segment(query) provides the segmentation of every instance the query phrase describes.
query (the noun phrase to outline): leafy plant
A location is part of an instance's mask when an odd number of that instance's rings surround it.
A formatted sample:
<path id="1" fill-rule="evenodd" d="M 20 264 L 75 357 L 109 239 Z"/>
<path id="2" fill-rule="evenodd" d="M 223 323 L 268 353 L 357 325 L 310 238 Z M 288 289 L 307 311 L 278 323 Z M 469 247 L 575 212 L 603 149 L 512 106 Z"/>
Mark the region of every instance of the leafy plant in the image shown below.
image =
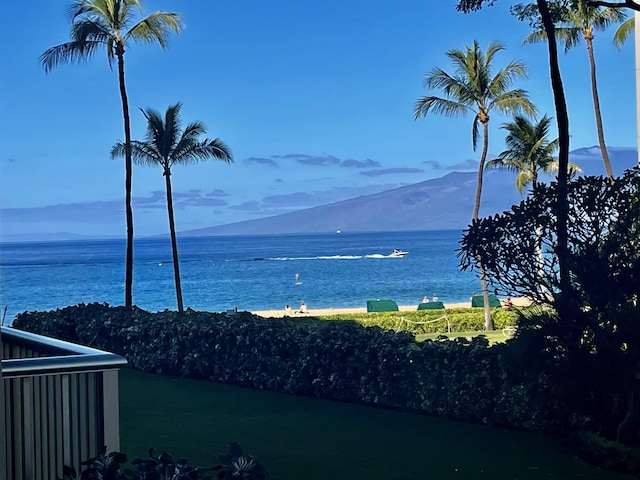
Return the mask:
<path id="1" fill-rule="evenodd" d="M 220 456 L 221 464 L 213 468 L 218 471 L 218 479 L 233 479 L 237 478 L 241 480 L 266 480 L 269 475 L 267 470 L 260 460 L 252 456 L 243 454 L 243 450 L 238 443 L 233 442 L 230 446 L 228 455 Z"/>
<path id="2" fill-rule="evenodd" d="M 81 463 L 86 466 L 78 477 L 74 467 L 64 466 L 62 480 L 204 480 L 212 478 L 212 472 L 216 472 L 219 479 L 223 478 L 245 480 L 267 480 L 269 476 L 267 469 L 261 461 L 250 455 L 244 455 L 242 449 L 237 442 L 230 443 L 229 454 L 220 457 L 221 463 L 211 468 L 195 468 L 187 464 L 187 460 L 183 458 L 175 460 L 167 451 L 155 456 L 155 448 L 149 448 L 149 457 L 145 459 L 134 459 L 131 464 L 136 468 L 125 470 L 124 474 L 119 469 L 127 460 L 127 456 L 119 452 L 103 453 Z"/>
<path id="3" fill-rule="evenodd" d="M 154 448 L 149 448 L 149 457 L 145 459 L 135 459 L 131 462 L 136 468 L 136 470 L 126 470 L 128 480 L 196 480 L 212 478 L 205 473 L 211 469 L 207 468 L 195 468 L 187 464 L 187 460 L 183 458 L 175 460 L 168 452 L 163 452 L 156 457 Z"/>
<path id="4" fill-rule="evenodd" d="M 82 470 L 80 477 L 77 477 L 77 471 L 72 467 L 65 465 L 63 469 L 63 480 L 126 480 L 126 477 L 120 472 L 120 468 L 127 460 L 126 454 L 115 452 L 106 453 L 106 448 L 100 453 L 101 454 L 80 463 L 87 466 Z"/>

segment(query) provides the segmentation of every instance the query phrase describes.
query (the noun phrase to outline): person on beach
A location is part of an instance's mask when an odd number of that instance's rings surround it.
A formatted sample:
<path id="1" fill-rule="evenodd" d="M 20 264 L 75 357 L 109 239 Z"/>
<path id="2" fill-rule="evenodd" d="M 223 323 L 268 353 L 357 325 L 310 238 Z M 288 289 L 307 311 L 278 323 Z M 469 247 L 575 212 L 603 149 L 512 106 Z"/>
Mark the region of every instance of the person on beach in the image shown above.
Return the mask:
<path id="1" fill-rule="evenodd" d="M 512 303 L 511 297 L 507 297 L 507 298 L 504 302 L 504 307 L 509 308 L 511 308 L 513 305 L 513 301 Z"/>
<path id="2" fill-rule="evenodd" d="M 284 316 L 288 317 L 291 316 L 292 311 L 290 306 L 288 303 L 285 307 L 285 312 Z"/>
<path id="3" fill-rule="evenodd" d="M 438 298 L 436 294 L 434 292 L 433 297 L 433 301 L 436 302 L 438 301 Z"/>
<path id="4" fill-rule="evenodd" d="M 308 312 L 306 303 L 304 301 L 301 301 L 300 307 L 297 313 L 304 314 L 305 314 Z"/>
<path id="5" fill-rule="evenodd" d="M 424 296 L 422 300 L 422 303 L 428 303 L 429 301 L 429 300 L 427 296 Z"/>

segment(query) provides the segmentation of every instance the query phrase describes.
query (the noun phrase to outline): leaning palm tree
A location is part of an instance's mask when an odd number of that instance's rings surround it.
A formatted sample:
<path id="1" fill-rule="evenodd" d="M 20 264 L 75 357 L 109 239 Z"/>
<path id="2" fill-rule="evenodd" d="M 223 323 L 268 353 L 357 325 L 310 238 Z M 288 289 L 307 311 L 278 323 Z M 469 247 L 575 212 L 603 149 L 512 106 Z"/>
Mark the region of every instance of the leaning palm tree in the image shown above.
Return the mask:
<path id="1" fill-rule="evenodd" d="M 563 24 L 556 27 L 555 32 L 556 37 L 565 44 L 565 53 L 571 48 L 579 43 L 581 38 L 584 38 L 588 54 L 590 66 L 591 86 L 599 145 L 605 168 L 608 176 L 613 178 L 614 174 L 607 150 L 604 135 L 597 84 L 596 67 L 593 48 L 594 32 L 604 30 L 614 24 L 623 22 L 627 15 L 621 10 L 613 8 L 591 7 L 586 0 L 579 0 L 574 8 L 566 9 Z M 526 37 L 523 43 L 534 43 L 547 40 L 546 32 L 542 30 L 532 32 Z"/>
<path id="2" fill-rule="evenodd" d="M 492 63 L 496 54 L 505 48 L 499 43 L 490 43 L 485 54 L 478 46 L 478 42 L 474 41 L 472 47 L 466 46 L 464 50 L 453 49 L 446 52 L 455 69 L 453 76 L 437 67 L 425 76 L 425 87 L 432 89 L 438 89 L 444 91 L 444 97 L 434 96 L 423 96 L 415 103 L 414 118 L 425 117 L 430 111 L 447 116 L 458 116 L 470 113 L 474 115 L 472 127 L 472 147 L 476 150 L 480 133 L 478 133 L 482 125 L 483 147 L 478 168 L 476 193 L 472 221 L 478 220 L 483 182 L 483 174 L 489 141 L 489 132 L 488 127 L 491 111 L 496 110 L 503 113 L 520 113 L 535 114 L 535 108 L 528 98 L 528 93 L 521 89 L 509 89 L 516 78 L 526 77 L 527 73 L 525 65 L 518 61 L 512 61 L 494 74 Z M 480 272 L 483 292 L 485 313 L 485 328 L 493 331 L 493 321 L 490 314 L 487 283 L 482 267 Z"/>
<path id="3" fill-rule="evenodd" d="M 167 108 L 164 119 L 160 113 L 150 108 L 141 111 L 147 120 L 147 133 L 144 141 L 131 141 L 130 152 L 134 161 L 139 164 L 153 166 L 158 165 L 162 168 L 166 186 L 168 216 L 171 239 L 178 311 L 183 313 L 183 303 L 181 287 L 177 241 L 175 229 L 171 179 L 171 166 L 189 164 L 213 158 L 229 163 L 233 162 L 230 150 L 219 138 L 199 140 L 198 137 L 206 132 L 205 126 L 200 122 L 192 122 L 181 131 L 180 112 L 182 104 L 178 103 Z M 112 149 L 111 154 L 112 158 L 125 156 L 127 149 L 125 143 L 117 143 Z"/>
<path id="4" fill-rule="evenodd" d="M 46 72 L 61 64 L 84 61 L 92 57 L 98 48 L 105 48 L 110 68 L 117 59 L 119 85 L 124 121 L 125 151 L 125 197 L 127 236 L 125 287 L 125 306 L 130 308 L 133 304 L 132 292 L 133 278 L 133 215 L 131 198 L 132 186 L 132 164 L 130 148 L 131 139 L 129 109 L 125 84 L 124 61 L 124 54 L 129 42 L 158 43 L 162 48 L 166 47 L 169 30 L 179 33 L 182 27 L 182 20 L 178 13 L 156 12 L 130 26 L 134 19 L 136 9 L 142 14 L 140 0 L 74 0 L 68 8 L 72 23 L 71 30 L 71 41 L 50 48 L 41 55 L 40 60 Z"/>

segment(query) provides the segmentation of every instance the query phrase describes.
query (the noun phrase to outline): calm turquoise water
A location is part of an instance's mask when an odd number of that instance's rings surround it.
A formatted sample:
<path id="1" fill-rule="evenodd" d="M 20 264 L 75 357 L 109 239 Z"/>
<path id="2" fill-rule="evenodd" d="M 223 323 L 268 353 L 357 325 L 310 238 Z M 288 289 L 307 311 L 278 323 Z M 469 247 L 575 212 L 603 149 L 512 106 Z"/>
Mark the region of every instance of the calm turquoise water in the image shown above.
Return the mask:
<path id="1" fill-rule="evenodd" d="M 389 298 L 400 304 L 418 304 L 423 296 L 436 294 L 444 303 L 466 301 L 473 292 L 481 289 L 474 274 L 459 271 L 456 251 L 461 231 L 432 231 L 427 232 L 362 233 L 352 234 L 253 236 L 180 238 L 179 246 L 184 305 L 197 310 L 219 311 L 237 307 L 241 310 L 283 309 L 286 303 L 296 308 L 303 299 L 311 309 L 365 306 L 368 299 Z M 0 304 L 7 307 L 6 322 L 24 310 L 48 310 L 84 302 L 104 302 L 120 306 L 124 300 L 125 240 L 10 243 L 0 244 Z M 171 251 L 168 238 L 137 239 L 134 251 L 134 304 L 151 311 L 176 308 Z M 405 258 L 385 258 L 395 247 L 410 252 Z M 301 284 L 296 286 L 295 273 L 300 275 Z"/>

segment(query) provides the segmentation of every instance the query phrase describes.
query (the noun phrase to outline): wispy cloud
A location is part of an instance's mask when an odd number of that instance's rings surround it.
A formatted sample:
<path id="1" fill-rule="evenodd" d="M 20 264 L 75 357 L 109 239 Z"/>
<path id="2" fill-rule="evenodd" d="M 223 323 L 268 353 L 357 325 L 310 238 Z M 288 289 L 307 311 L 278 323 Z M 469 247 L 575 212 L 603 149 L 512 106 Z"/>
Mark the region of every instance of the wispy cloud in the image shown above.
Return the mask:
<path id="1" fill-rule="evenodd" d="M 456 164 L 446 166 L 445 168 L 448 170 L 477 170 L 479 163 L 478 161 L 471 159 L 467 159 L 466 161 L 460 162 Z"/>
<path id="2" fill-rule="evenodd" d="M 258 163 L 276 167 L 281 165 L 281 161 L 293 161 L 301 165 L 310 166 L 326 167 L 337 166 L 349 168 L 375 168 L 381 166 L 380 162 L 368 158 L 363 160 L 351 159 L 342 160 L 336 156 L 328 154 L 318 155 L 311 155 L 299 153 L 289 153 L 291 154 L 273 155 L 269 157 L 251 157 L 246 159 L 245 162 L 250 163 Z"/>
<path id="3" fill-rule="evenodd" d="M 421 162 L 421 163 L 429 166 L 434 169 L 439 170 L 443 169 L 443 167 L 441 163 L 437 161 L 429 160 L 430 161 L 425 161 Z"/>
<path id="4" fill-rule="evenodd" d="M 364 171 L 360 172 L 360 175 L 375 177 L 387 175 L 404 174 L 410 173 L 411 174 L 424 173 L 424 169 L 414 168 L 390 168 L 388 169 L 372 170 Z"/>
<path id="5" fill-rule="evenodd" d="M 249 157 L 244 160 L 245 163 L 254 163 L 275 167 L 279 167 L 279 165 L 273 158 L 259 157 Z"/>
<path id="6" fill-rule="evenodd" d="M 376 168 L 381 166 L 380 162 L 372 160 L 367 158 L 363 161 L 352 159 L 348 159 L 343 161 L 340 165 L 341 167 L 350 168 Z"/>
<path id="7" fill-rule="evenodd" d="M 213 190 L 205 195 L 205 196 L 210 197 L 225 197 L 230 195 L 223 190 L 221 189 L 215 189 Z"/>
<path id="8" fill-rule="evenodd" d="M 286 159 L 290 159 L 300 164 L 308 166 L 328 166 L 340 164 L 341 160 L 332 155 L 323 155 L 317 156 L 302 154 L 288 154 L 284 155 L 274 155 L 273 158 Z"/>

